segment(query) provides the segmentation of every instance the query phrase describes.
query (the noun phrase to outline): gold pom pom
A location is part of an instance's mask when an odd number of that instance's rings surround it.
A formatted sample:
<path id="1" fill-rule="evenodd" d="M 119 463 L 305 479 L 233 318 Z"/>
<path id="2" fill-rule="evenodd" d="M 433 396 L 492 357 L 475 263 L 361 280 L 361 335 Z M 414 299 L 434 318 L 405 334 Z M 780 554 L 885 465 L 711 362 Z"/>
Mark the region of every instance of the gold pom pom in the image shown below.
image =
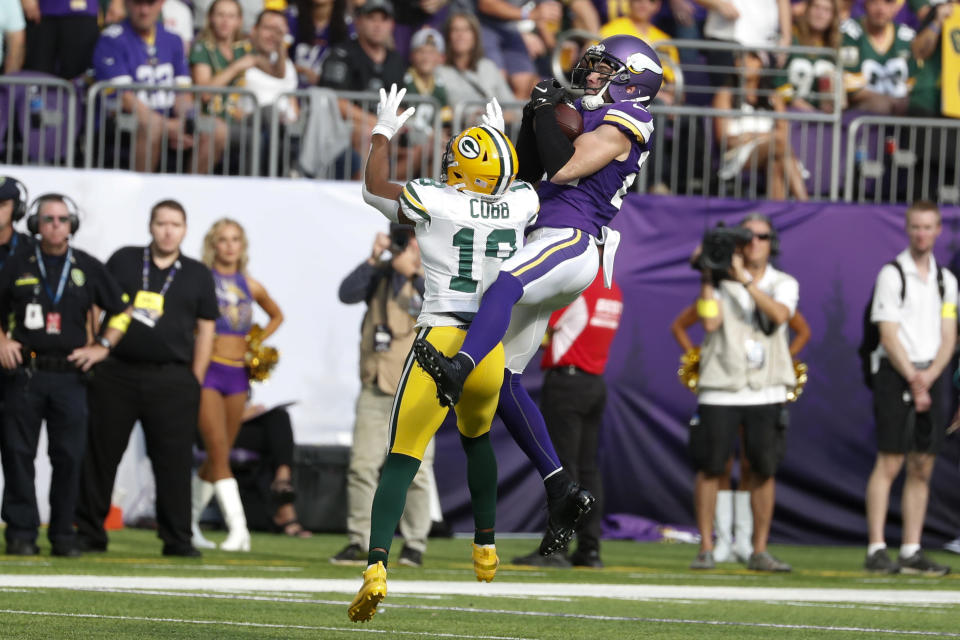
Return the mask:
<path id="1" fill-rule="evenodd" d="M 787 390 L 787 402 L 795 402 L 803 392 L 803 390 L 808 380 L 808 366 L 803 362 L 799 360 L 795 360 L 793 361 L 796 380 L 796 386 Z"/>
<path id="2" fill-rule="evenodd" d="M 680 361 L 680 366 L 677 372 L 678 377 L 681 384 L 693 393 L 697 393 L 699 378 L 700 354 L 700 347 L 693 347 L 681 356 Z"/>
<path id="3" fill-rule="evenodd" d="M 262 344 L 263 334 L 263 328 L 258 325 L 253 325 L 246 337 L 247 349 L 244 358 L 250 381 L 255 382 L 263 382 L 268 378 L 279 359 L 279 353 L 277 349 Z"/>

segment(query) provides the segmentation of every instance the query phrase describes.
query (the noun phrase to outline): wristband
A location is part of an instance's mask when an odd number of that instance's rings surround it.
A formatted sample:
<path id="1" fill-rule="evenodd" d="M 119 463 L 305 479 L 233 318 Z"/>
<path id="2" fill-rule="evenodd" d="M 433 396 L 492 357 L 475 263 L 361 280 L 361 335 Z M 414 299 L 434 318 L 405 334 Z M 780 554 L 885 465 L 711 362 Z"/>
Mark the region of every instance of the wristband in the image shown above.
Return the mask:
<path id="1" fill-rule="evenodd" d="M 719 317 L 719 306 L 716 300 L 706 300 L 697 298 L 696 309 L 698 314 L 701 318 L 708 319 Z"/>
<path id="2" fill-rule="evenodd" d="M 125 313 L 120 313 L 110 318 L 107 327 L 120 331 L 121 333 L 125 333 L 129 327 L 131 320 L 130 316 Z"/>
<path id="3" fill-rule="evenodd" d="M 105 348 L 109 351 L 115 346 L 104 336 L 97 337 L 97 343 L 101 346 Z"/>

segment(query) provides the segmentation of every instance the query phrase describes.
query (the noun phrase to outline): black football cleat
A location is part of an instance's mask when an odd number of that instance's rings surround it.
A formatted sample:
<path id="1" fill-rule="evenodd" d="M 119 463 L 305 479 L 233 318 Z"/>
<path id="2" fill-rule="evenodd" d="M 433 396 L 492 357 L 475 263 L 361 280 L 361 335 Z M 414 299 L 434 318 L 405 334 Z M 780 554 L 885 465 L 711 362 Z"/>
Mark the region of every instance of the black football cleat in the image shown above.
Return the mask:
<path id="1" fill-rule="evenodd" d="M 437 387 L 437 396 L 441 405 L 447 407 L 453 407 L 459 400 L 462 393 L 464 382 L 469 372 L 464 370 L 461 363 L 442 354 L 430 343 L 422 339 L 418 339 L 414 342 L 413 349 L 416 360 L 423 370 L 431 376 Z"/>
<path id="2" fill-rule="evenodd" d="M 540 555 L 546 556 L 557 552 L 566 548 L 570 540 L 579 528 L 596 501 L 595 497 L 577 483 L 571 481 L 563 497 L 554 501 L 548 501 L 548 519 L 547 528 L 539 548 Z"/>

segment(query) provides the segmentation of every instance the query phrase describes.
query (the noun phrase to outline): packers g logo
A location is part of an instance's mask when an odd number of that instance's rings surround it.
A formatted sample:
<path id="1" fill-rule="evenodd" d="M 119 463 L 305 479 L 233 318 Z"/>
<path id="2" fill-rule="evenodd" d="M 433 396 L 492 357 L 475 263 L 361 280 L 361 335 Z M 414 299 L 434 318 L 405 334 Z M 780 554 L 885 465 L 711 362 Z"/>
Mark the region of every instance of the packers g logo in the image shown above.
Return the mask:
<path id="1" fill-rule="evenodd" d="M 474 159 L 480 156 L 481 150 L 480 143 L 475 138 L 468 136 L 463 136 L 458 143 L 458 151 L 465 159 Z"/>

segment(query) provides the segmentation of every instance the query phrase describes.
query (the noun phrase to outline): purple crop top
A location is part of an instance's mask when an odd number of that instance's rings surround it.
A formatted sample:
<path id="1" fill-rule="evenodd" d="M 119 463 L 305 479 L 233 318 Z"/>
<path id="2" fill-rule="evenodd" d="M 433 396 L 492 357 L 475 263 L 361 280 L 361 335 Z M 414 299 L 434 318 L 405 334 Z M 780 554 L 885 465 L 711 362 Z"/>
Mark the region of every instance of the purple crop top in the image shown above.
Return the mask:
<path id="1" fill-rule="evenodd" d="M 253 301 L 248 284 L 242 273 L 238 272 L 232 275 L 224 275 L 213 269 L 216 293 L 220 314 L 215 324 L 216 335 L 229 335 L 246 336 L 252 326 L 253 312 Z"/>

